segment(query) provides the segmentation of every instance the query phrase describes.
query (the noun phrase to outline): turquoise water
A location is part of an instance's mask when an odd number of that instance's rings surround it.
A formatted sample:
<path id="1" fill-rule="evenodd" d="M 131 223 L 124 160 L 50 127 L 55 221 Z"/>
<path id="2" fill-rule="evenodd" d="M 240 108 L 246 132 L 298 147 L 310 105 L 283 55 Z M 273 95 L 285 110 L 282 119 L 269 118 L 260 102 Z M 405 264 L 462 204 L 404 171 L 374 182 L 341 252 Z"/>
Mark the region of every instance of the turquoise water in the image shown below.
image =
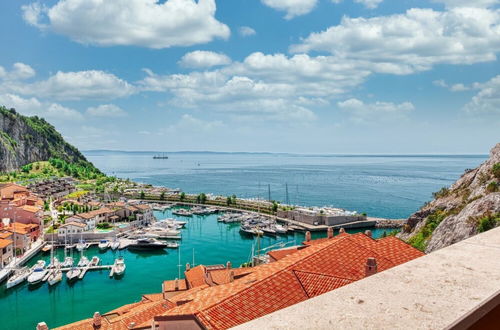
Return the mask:
<path id="1" fill-rule="evenodd" d="M 84 153 L 86 157 L 105 173 L 142 182 L 182 189 L 190 193 L 211 193 L 225 195 L 235 194 L 239 197 L 255 197 L 268 198 L 268 184 L 271 189 L 271 199 L 286 201 L 286 184 L 288 184 L 288 198 L 291 203 L 310 206 L 331 205 L 378 217 L 397 218 L 406 218 L 432 198 L 432 193 L 452 183 L 468 168 L 474 168 L 487 159 L 486 155 L 412 155 L 404 156 L 312 155 L 219 153 L 169 153 L 169 160 L 153 160 L 153 153 L 142 153 L 97 151 Z"/>
<path id="2" fill-rule="evenodd" d="M 93 316 L 94 311 L 106 312 L 125 304 L 140 300 L 142 294 L 160 292 L 162 281 L 178 277 L 178 264 L 179 252 L 183 271 L 187 262 L 193 263 L 193 250 L 195 264 L 224 264 L 230 260 L 234 266 L 249 260 L 252 247 L 255 243 L 254 238 L 240 235 L 238 224 L 225 224 L 217 222 L 217 214 L 208 216 L 176 217 L 189 222 L 183 230 L 180 250 L 170 249 L 163 253 L 137 253 L 126 250 L 101 253 L 96 246 L 84 252 L 89 257 L 96 255 L 102 259 L 103 264 L 112 264 L 116 256 L 123 255 L 127 266 L 125 275 L 120 279 L 109 279 L 109 271 L 92 271 L 87 273 L 84 278 L 70 285 L 65 279 L 54 287 L 49 287 L 46 282 L 35 288 L 31 288 L 25 283 L 17 287 L 6 290 L 4 284 L 0 288 L 0 322 L 2 329 L 33 329 L 39 321 L 46 321 L 50 328 Z M 260 242 L 262 249 L 282 241 L 291 245 L 299 243 L 304 239 L 303 234 L 296 233 L 288 236 L 278 236 L 277 238 L 263 237 Z M 29 262 L 30 266 L 40 259 L 49 260 L 49 254 L 39 254 Z M 154 212 L 158 219 L 173 217 L 169 209 L 165 213 Z M 60 248 L 56 253 L 61 261 L 65 254 Z M 375 230 L 373 234 L 377 237 L 383 234 L 383 230 Z M 323 237 L 325 233 L 314 233 L 313 237 Z M 80 256 L 76 251 L 76 259 Z"/>

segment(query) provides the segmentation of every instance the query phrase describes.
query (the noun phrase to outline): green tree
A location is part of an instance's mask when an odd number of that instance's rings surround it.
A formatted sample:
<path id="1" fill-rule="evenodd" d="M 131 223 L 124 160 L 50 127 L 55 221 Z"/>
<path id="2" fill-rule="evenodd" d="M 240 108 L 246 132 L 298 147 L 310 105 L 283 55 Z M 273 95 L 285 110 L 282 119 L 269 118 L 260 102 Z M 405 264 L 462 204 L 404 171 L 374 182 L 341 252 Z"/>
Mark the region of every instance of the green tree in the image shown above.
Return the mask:
<path id="1" fill-rule="evenodd" d="M 145 199 L 145 195 L 144 191 L 141 191 L 140 195 L 140 199 Z"/>
<path id="2" fill-rule="evenodd" d="M 230 206 L 232 202 L 232 198 L 229 196 L 228 195 L 226 199 L 226 203 L 229 207 Z"/>
<path id="3" fill-rule="evenodd" d="M 186 197 L 186 194 L 183 192 L 181 192 L 180 197 L 180 201 L 184 201 Z"/>
<path id="4" fill-rule="evenodd" d="M 272 207 L 272 211 L 275 212 L 277 212 L 278 208 L 278 203 L 275 201 L 273 201 Z"/>
<path id="5" fill-rule="evenodd" d="M 160 195 L 160 200 L 165 200 L 165 192 L 162 192 Z"/>
<path id="6" fill-rule="evenodd" d="M 199 203 L 204 204 L 206 203 L 207 197 L 205 193 L 201 193 L 199 196 Z"/>

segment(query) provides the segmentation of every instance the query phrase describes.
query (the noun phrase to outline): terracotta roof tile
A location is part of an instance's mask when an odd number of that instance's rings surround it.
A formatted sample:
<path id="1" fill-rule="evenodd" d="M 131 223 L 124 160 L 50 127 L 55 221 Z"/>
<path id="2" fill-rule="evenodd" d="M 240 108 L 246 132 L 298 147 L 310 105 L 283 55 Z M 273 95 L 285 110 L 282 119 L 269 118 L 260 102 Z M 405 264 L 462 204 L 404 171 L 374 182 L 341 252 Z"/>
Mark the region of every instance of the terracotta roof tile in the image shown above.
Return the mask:
<path id="1" fill-rule="evenodd" d="M 309 298 L 322 294 L 353 282 L 353 280 L 339 278 L 337 277 L 320 274 L 311 273 L 298 271 L 294 271 L 295 276 L 297 277 L 307 294 Z"/>
<path id="2" fill-rule="evenodd" d="M 275 250 L 268 252 L 268 255 L 276 261 L 277 260 L 279 260 L 285 257 L 298 251 L 298 247 L 294 247 L 290 248 L 287 248 L 283 249 Z"/>
<path id="3" fill-rule="evenodd" d="M 190 288 L 206 284 L 205 277 L 206 268 L 202 265 L 199 265 L 185 272 L 186 280 Z"/>

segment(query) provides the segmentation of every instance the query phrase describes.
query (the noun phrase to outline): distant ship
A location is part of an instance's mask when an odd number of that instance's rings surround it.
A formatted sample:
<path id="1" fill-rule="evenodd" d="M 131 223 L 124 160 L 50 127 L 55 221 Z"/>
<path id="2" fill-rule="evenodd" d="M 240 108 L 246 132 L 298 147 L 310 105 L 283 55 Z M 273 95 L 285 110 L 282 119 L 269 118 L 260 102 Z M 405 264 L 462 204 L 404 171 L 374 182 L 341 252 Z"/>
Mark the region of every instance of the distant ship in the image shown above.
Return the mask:
<path id="1" fill-rule="evenodd" d="M 154 154 L 153 159 L 168 159 L 168 157 L 164 152 L 163 154 L 155 155 Z"/>

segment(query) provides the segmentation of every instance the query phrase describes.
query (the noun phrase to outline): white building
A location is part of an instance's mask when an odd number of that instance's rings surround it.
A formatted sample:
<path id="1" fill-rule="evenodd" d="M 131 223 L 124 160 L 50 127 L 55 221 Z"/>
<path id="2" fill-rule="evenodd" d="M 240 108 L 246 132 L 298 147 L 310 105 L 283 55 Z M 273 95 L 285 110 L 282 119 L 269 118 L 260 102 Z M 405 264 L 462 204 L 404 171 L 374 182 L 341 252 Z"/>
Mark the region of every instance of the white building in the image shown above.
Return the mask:
<path id="1" fill-rule="evenodd" d="M 58 228 L 58 236 L 64 236 L 69 234 L 70 235 L 78 234 L 82 233 L 85 229 L 86 228 L 86 224 L 78 222 L 70 222 L 63 225 Z"/>

